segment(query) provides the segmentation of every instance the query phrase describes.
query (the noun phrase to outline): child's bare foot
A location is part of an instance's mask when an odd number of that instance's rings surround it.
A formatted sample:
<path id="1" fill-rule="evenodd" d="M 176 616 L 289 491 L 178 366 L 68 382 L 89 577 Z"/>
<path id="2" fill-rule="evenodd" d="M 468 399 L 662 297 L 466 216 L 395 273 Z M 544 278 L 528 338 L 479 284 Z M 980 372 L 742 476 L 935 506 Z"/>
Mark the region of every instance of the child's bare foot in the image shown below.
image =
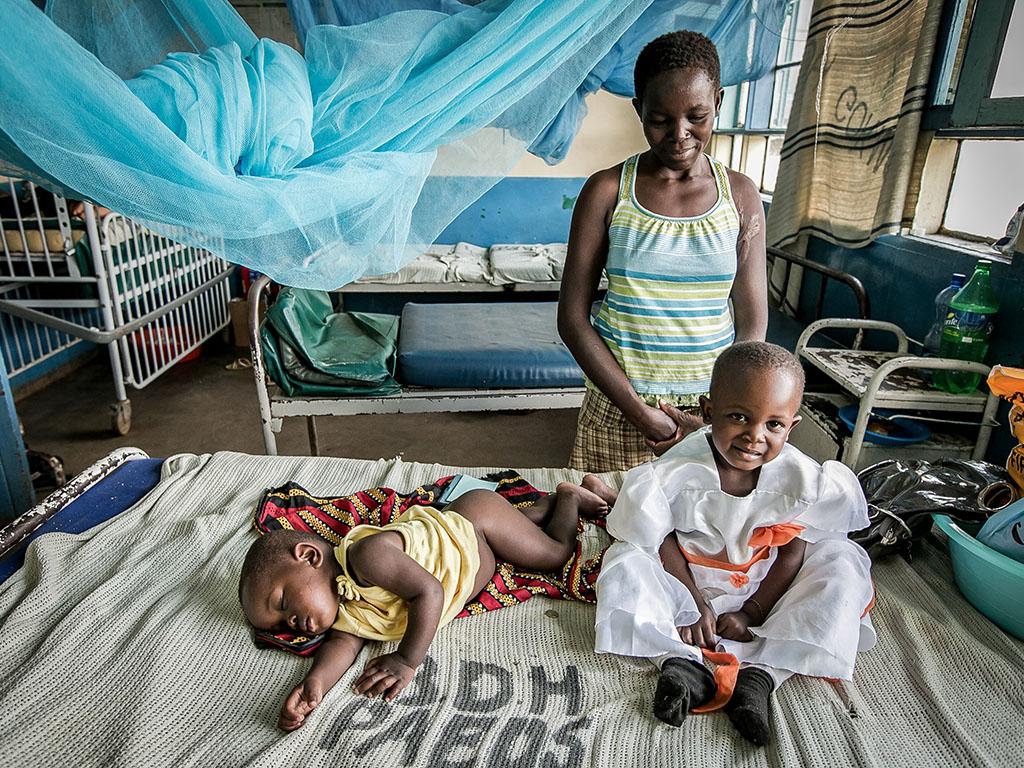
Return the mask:
<path id="1" fill-rule="evenodd" d="M 598 477 L 595 475 L 589 474 L 584 476 L 581 482 L 581 486 L 587 490 L 595 494 L 604 500 L 609 509 L 613 506 L 617 498 L 617 492 Z"/>
<path id="2" fill-rule="evenodd" d="M 574 484 L 570 482 L 563 482 L 558 484 L 555 492 L 559 495 L 570 495 L 575 497 L 579 516 L 586 518 L 602 517 L 607 515 L 610 508 L 606 500 L 597 493 L 583 486 Z"/>

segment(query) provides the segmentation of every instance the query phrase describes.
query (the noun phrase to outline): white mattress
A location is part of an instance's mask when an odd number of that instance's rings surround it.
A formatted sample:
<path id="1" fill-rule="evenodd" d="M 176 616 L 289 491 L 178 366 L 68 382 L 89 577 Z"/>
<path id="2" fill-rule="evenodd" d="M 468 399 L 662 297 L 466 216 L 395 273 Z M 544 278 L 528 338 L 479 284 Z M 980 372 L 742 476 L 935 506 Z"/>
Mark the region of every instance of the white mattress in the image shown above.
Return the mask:
<path id="1" fill-rule="evenodd" d="M 1020 766 L 1024 695 L 1024 644 L 1006 636 L 973 610 L 953 589 L 945 552 L 929 544 L 912 566 L 898 559 L 875 568 L 878 599 L 873 614 L 880 640 L 875 650 L 861 656 L 853 685 L 794 678 L 773 701 L 775 745 L 759 751 L 739 739 L 721 713 L 691 717 L 680 730 L 658 723 L 649 712 L 656 676 L 650 663 L 592 654 L 594 607 L 534 597 L 524 605 L 453 622 L 440 631 L 414 684 L 392 705 L 355 696 L 348 686 L 380 644 L 370 644 L 302 730 L 286 736 L 274 727 L 283 696 L 302 677 L 310 661 L 253 646 L 237 601 L 237 572 L 252 534 L 250 512 L 264 488 L 294 479 L 315 494 L 334 495 L 381 483 L 404 491 L 452 471 L 488 471 L 390 461 L 265 457 L 220 452 L 212 456 L 177 455 L 164 463 L 164 480 L 132 509 L 81 535 L 49 533 L 30 545 L 25 566 L 0 586 L 0 764 L 7 766 L 482 766 L 846 766 Z M 543 490 L 580 475 L 565 470 L 524 470 L 524 476 Z M 590 533 L 587 548 L 600 547 L 603 534 Z"/>

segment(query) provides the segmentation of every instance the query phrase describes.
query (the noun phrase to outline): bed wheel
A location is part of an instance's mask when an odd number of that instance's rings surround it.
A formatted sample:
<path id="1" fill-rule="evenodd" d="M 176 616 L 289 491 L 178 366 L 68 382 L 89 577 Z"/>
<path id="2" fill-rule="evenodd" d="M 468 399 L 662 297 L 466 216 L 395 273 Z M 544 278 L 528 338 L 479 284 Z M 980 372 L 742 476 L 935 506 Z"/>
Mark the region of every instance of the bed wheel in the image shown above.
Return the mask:
<path id="1" fill-rule="evenodd" d="M 130 431 L 131 423 L 131 403 L 128 399 L 111 404 L 111 427 L 113 432 L 117 435 L 122 436 L 126 435 Z"/>

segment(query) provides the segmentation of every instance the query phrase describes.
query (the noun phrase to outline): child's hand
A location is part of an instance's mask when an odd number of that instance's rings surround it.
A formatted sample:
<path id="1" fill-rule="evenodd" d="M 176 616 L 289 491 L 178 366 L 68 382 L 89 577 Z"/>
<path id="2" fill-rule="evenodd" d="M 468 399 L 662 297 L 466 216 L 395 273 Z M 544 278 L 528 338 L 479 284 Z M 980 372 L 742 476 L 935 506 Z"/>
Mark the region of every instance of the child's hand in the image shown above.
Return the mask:
<path id="1" fill-rule="evenodd" d="M 306 678 L 290 692 L 282 708 L 278 723 L 279 728 L 286 731 L 292 731 L 302 726 L 306 718 L 321 702 L 323 695 L 322 684 L 316 678 Z"/>
<path id="2" fill-rule="evenodd" d="M 752 622 L 751 617 L 742 611 L 736 611 L 722 614 L 718 619 L 717 624 L 718 634 L 723 638 L 733 640 L 739 642 L 749 642 L 755 638 L 748 628 Z"/>
<path id="3" fill-rule="evenodd" d="M 691 625 L 676 628 L 681 639 L 686 644 L 713 649 L 716 644 L 716 616 L 711 606 L 702 600 L 697 601 L 701 619 Z"/>
<path id="4" fill-rule="evenodd" d="M 407 663 L 405 659 L 398 653 L 390 653 L 370 659 L 363 672 L 355 682 L 353 687 L 356 694 L 363 694 L 371 698 L 381 694 L 386 701 L 393 701 L 400 692 L 409 685 L 415 674 L 415 668 Z"/>

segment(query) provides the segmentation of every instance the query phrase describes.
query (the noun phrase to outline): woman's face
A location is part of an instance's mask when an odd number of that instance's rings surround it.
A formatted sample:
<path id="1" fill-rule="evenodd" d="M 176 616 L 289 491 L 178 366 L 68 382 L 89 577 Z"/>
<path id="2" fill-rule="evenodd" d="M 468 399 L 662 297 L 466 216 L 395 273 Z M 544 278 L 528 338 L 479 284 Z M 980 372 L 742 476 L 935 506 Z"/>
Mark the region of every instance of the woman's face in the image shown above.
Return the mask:
<path id="1" fill-rule="evenodd" d="M 633 103 L 641 120 L 646 139 L 653 153 L 662 165 L 673 170 L 689 170 L 702 155 L 712 136 L 714 121 L 721 103 L 723 91 L 716 88 L 703 69 L 687 68 L 669 70 L 658 74 L 647 82 L 642 102 L 634 98 Z"/>

